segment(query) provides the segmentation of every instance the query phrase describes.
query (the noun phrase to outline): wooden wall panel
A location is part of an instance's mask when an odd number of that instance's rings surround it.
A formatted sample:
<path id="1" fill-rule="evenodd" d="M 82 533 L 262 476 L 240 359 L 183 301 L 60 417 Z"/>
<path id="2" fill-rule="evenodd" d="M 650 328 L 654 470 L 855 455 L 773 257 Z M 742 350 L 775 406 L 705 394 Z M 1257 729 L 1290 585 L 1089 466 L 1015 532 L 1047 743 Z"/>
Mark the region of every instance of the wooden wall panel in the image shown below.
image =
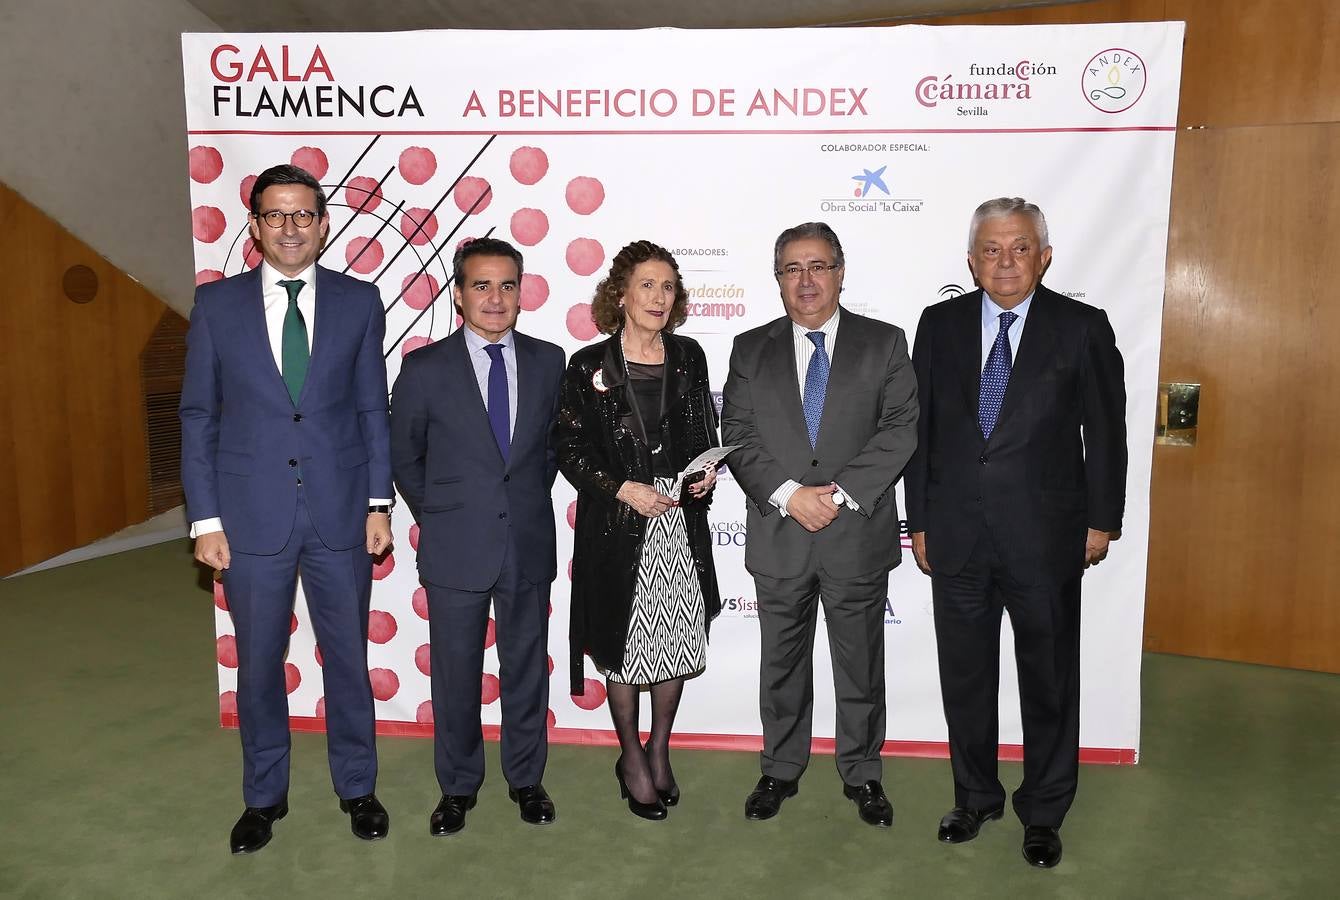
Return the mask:
<path id="1" fill-rule="evenodd" d="M 1335 302 L 1336 235 L 1340 233 L 1340 174 L 1335 170 L 1340 124 L 1191 131 L 1179 133 L 1163 326 L 1161 379 L 1202 383 L 1198 446 L 1155 448 L 1146 638 L 1148 649 L 1340 672 L 1340 557 L 1334 508 L 1340 493 L 1340 369 L 1340 303 Z"/>
<path id="2" fill-rule="evenodd" d="M 0 280 L 5 293 L 0 309 L 0 375 L 4 382 L 0 392 L 0 501 L 17 518 L 17 535 L 0 542 L 0 574 L 7 574 L 147 519 L 147 465 L 138 355 L 167 306 L 8 188 L 0 184 Z M 76 303 L 66 298 L 61 283 L 67 268 L 85 265 L 98 277 L 98 291 L 89 303 Z"/>

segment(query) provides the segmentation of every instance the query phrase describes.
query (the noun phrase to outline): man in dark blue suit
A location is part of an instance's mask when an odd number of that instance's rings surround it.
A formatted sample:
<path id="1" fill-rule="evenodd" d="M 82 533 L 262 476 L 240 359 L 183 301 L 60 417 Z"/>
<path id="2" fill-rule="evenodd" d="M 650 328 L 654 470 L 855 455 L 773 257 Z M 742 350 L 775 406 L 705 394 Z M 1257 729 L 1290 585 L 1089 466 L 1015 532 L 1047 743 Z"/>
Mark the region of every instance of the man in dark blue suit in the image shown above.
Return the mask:
<path id="1" fill-rule="evenodd" d="M 258 851 L 270 840 L 272 823 L 287 814 L 290 744 L 284 663 L 298 570 L 323 658 L 329 761 L 334 787 L 355 835 L 369 841 L 387 836 L 390 820 L 374 793 L 377 770 L 373 702 L 365 655 L 373 557 L 390 547 L 389 511 L 392 495 L 386 379 L 383 355 L 384 311 L 376 287 L 315 265 L 329 228 L 324 192 L 310 173 L 282 164 L 259 175 L 251 192 L 250 234 L 265 258 L 258 268 L 196 289 L 180 409 L 182 428 L 182 477 L 197 560 L 220 570 L 236 632 L 239 664 L 237 698 L 244 764 L 243 790 L 246 809 L 230 833 L 233 853 Z"/>
<path id="2" fill-rule="evenodd" d="M 417 567 L 428 594 L 431 649 L 431 688 L 435 729 L 435 769 L 443 797 L 429 819 L 431 835 L 460 832 L 485 775 L 480 709 L 484 644 L 490 601 L 494 608 L 503 722 L 501 749 L 503 773 L 524 822 L 543 825 L 555 821 L 555 809 L 541 783 L 547 755 L 549 593 L 557 569 L 551 489 L 558 469 L 552 434 L 565 358 L 560 347 L 516 332 L 523 261 L 520 253 L 506 241 L 484 238 L 458 248 L 453 263 L 454 299 L 466 325 L 440 342 L 411 353 L 404 360 L 393 391 L 392 460 L 396 485 L 421 528 Z"/>

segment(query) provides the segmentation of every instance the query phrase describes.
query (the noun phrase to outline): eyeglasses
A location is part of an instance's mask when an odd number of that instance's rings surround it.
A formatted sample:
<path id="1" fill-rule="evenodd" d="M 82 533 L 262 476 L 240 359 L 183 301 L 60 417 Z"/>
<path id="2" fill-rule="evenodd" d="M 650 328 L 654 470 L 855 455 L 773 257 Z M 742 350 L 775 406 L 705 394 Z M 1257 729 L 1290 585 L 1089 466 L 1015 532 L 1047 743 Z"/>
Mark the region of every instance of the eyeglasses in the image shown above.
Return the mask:
<path id="1" fill-rule="evenodd" d="M 279 229 L 283 227 L 286 219 L 291 219 L 296 227 L 304 229 L 310 226 L 317 217 L 315 213 L 301 209 L 290 213 L 286 213 L 275 210 L 256 216 L 273 229 Z"/>
<path id="2" fill-rule="evenodd" d="M 816 262 L 805 266 L 794 264 L 789 265 L 780 270 L 775 271 L 776 277 L 795 281 L 801 278 L 802 273 L 807 272 L 815 279 L 823 278 L 832 271 L 840 267 L 840 264 L 829 264 Z"/>

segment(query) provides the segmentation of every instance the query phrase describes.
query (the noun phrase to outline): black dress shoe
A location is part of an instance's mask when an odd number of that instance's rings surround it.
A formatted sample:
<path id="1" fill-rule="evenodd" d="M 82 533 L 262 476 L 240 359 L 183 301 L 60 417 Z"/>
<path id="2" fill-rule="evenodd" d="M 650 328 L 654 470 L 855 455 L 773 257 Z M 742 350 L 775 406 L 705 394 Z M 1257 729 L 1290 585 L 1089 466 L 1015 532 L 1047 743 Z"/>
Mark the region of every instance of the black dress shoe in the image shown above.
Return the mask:
<path id="1" fill-rule="evenodd" d="M 1062 845 L 1058 828 L 1043 826 L 1026 826 L 1022 849 L 1023 856 L 1030 865 L 1042 868 L 1052 868 L 1058 864 L 1062 855 Z"/>
<path id="2" fill-rule="evenodd" d="M 464 828 L 467 811 L 475 807 L 477 800 L 477 792 L 470 795 L 444 795 L 430 817 L 430 834 L 434 836 L 443 836 L 457 833 Z"/>
<path id="3" fill-rule="evenodd" d="M 667 812 L 666 805 L 659 791 L 657 800 L 650 803 L 643 803 L 634 797 L 628 787 L 620 770 L 617 761 L 614 768 L 614 773 L 619 784 L 621 799 L 626 799 L 630 812 L 639 817 L 654 821 L 659 821 L 667 818 Z"/>
<path id="4" fill-rule="evenodd" d="M 350 815 L 352 833 L 358 838 L 370 841 L 385 838 L 389 832 L 389 814 L 373 793 L 348 800 L 340 799 L 340 810 Z"/>
<path id="5" fill-rule="evenodd" d="M 556 819 L 556 812 L 554 804 L 541 784 L 531 786 L 509 789 L 509 798 L 518 804 L 521 819 L 527 823 L 537 825 L 552 824 Z"/>
<path id="6" fill-rule="evenodd" d="M 671 788 L 663 790 L 657 786 L 656 790 L 663 806 L 672 807 L 677 805 L 680 801 L 681 793 L 678 784 L 672 784 Z M 643 745 L 644 752 L 648 752 L 649 742 Z"/>
<path id="7" fill-rule="evenodd" d="M 843 785 L 843 795 L 855 802 L 861 820 L 867 824 L 880 827 L 891 827 L 893 820 L 893 812 L 892 807 L 879 781 L 871 779 L 860 786 Z"/>
<path id="8" fill-rule="evenodd" d="M 1003 806 L 985 810 L 980 810 L 957 806 L 942 818 L 939 825 L 938 838 L 941 842 L 955 844 L 969 842 L 977 836 L 984 822 L 1003 818 Z"/>
<path id="9" fill-rule="evenodd" d="M 263 807 L 247 807 L 232 829 L 230 836 L 230 849 L 233 854 L 251 853 L 262 849 L 272 838 L 272 823 L 286 816 L 288 809 L 286 801 L 281 801 L 278 805 Z"/>
<path id="10" fill-rule="evenodd" d="M 784 800 L 799 793 L 797 781 L 787 781 L 764 775 L 760 778 L 753 792 L 747 797 L 745 805 L 745 818 L 752 820 L 767 820 L 777 815 Z"/>

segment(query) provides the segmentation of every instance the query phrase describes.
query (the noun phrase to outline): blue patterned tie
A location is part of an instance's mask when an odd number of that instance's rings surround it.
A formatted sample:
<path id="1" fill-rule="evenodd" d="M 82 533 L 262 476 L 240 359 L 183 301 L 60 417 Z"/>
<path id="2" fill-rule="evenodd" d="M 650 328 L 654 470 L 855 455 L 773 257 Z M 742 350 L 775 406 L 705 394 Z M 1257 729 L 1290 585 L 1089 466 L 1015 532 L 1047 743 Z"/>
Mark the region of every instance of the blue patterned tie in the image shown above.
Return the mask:
<path id="1" fill-rule="evenodd" d="M 983 438 L 989 438 L 993 432 L 1001 408 L 1011 372 L 1012 358 L 1008 333 L 1009 329 L 1018 316 L 1009 310 L 999 314 L 999 331 L 990 350 L 981 377 L 979 399 L 979 424 Z"/>
<path id="2" fill-rule="evenodd" d="M 805 382 L 803 398 L 803 408 L 809 437 L 812 448 L 816 445 L 826 394 L 826 390 L 830 367 L 829 357 L 824 345 L 825 333 L 821 331 L 811 331 L 806 335 L 816 347 L 809 361 Z"/>
<path id="3" fill-rule="evenodd" d="M 491 360 L 488 378 L 487 397 L 488 416 L 491 428 L 505 464 L 508 460 L 510 449 L 510 414 L 507 375 L 502 353 L 503 347 L 501 343 L 486 344 L 485 349 Z"/>

